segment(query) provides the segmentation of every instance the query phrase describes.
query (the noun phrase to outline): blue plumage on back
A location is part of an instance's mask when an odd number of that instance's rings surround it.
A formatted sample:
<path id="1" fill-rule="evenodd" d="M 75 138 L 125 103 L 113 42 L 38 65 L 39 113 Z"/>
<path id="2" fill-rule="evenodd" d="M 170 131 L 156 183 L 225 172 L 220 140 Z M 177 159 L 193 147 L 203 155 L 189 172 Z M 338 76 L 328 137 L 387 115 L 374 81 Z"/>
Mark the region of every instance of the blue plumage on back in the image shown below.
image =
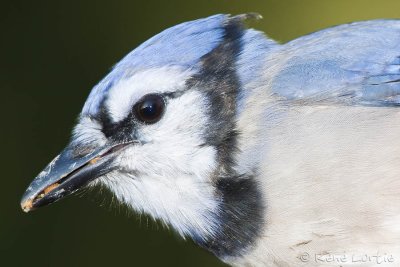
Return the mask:
<path id="1" fill-rule="evenodd" d="M 398 97 L 400 93 L 400 67 L 399 63 L 400 49 L 400 21 L 390 20 L 359 22 L 335 27 L 305 36 L 295 40 L 283 46 L 277 57 L 281 57 L 278 75 L 273 78 L 272 89 L 275 94 L 290 100 L 305 100 L 312 104 L 323 101 L 338 102 L 350 104 L 375 105 L 395 105 L 400 104 Z"/>

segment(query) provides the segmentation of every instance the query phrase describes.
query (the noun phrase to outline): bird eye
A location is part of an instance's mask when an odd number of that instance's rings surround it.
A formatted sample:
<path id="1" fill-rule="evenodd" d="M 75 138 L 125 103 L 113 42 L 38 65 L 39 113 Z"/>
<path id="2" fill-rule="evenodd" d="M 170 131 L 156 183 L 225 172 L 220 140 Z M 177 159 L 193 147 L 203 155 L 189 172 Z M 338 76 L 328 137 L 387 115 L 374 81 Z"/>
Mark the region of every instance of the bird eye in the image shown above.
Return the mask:
<path id="1" fill-rule="evenodd" d="M 145 96 L 135 104 L 134 109 L 136 117 L 138 120 L 144 123 L 151 124 L 156 122 L 160 120 L 164 112 L 165 108 L 165 102 L 163 97 L 159 95 L 155 94 L 150 94 Z"/>

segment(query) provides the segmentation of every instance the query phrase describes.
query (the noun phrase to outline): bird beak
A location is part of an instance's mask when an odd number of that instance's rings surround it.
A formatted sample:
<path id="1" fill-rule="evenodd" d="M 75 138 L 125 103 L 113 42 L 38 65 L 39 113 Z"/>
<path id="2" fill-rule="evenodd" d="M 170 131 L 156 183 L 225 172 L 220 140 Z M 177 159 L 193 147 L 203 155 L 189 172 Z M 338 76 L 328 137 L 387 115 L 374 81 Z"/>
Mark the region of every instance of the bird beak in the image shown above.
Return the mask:
<path id="1" fill-rule="evenodd" d="M 52 203 L 62 198 L 75 192 L 97 178 L 113 170 L 112 163 L 119 151 L 132 142 L 124 143 L 110 145 L 106 145 L 82 157 L 76 157 L 73 151 L 76 151 L 76 147 L 69 146 L 59 155 L 52 161 L 48 165 L 31 183 L 21 199 L 21 206 L 24 211 L 28 212 L 35 209 Z"/>

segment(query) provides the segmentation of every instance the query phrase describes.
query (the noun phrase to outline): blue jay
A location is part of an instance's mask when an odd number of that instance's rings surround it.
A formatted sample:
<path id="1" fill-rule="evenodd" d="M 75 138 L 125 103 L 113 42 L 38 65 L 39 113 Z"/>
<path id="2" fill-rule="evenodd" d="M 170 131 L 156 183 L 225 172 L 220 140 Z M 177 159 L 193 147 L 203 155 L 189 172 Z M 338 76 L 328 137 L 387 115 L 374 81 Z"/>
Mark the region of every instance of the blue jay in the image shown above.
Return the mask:
<path id="1" fill-rule="evenodd" d="M 243 20 L 256 15 L 217 15 L 181 24 L 166 30 L 145 42 L 122 59 L 103 80 L 93 88 L 83 108 L 69 144 L 33 181 L 22 198 L 21 207 L 26 212 L 54 202 L 86 186 L 102 185 L 110 189 L 120 201 L 139 213 L 143 212 L 171 227 L 183 237 L 188 237 L 227 263 L 237 266 L 399 266 L 400 262 L 400 66 L 400 20 L 382 20 L 360 22 L 334 27 L 305 36 L 285 44 L 278 44 L 258 31 L 244 27 Z"/>

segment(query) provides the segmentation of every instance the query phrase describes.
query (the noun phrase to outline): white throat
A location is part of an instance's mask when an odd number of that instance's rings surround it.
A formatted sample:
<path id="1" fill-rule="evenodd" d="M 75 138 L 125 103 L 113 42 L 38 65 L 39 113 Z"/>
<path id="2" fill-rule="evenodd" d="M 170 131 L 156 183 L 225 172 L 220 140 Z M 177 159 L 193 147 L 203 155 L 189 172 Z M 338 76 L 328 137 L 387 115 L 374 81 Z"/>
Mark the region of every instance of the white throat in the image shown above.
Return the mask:
<path id="1" fill-rule="evenodd" d="M 149 214 L 153 219 L 158 219 L 167 226 L 170 225 L 183 237 L 188 236 L 195 238 L 199 238 L 212 236 L 217 226 L 217 221 L 214 215 L 217 214 L 219 202 L 212 186 L 208 183 L 204 181 L 197 181 L 190 175 L 181 175 L 173 178 L 158 176 L 143 176 L 139 178 L 128 175 L 122 175 L 119 173 L 112 173 L 101 179 L 101 182 L 114 192 L 116 196 L 119 200 L 135 210 Z"/>

